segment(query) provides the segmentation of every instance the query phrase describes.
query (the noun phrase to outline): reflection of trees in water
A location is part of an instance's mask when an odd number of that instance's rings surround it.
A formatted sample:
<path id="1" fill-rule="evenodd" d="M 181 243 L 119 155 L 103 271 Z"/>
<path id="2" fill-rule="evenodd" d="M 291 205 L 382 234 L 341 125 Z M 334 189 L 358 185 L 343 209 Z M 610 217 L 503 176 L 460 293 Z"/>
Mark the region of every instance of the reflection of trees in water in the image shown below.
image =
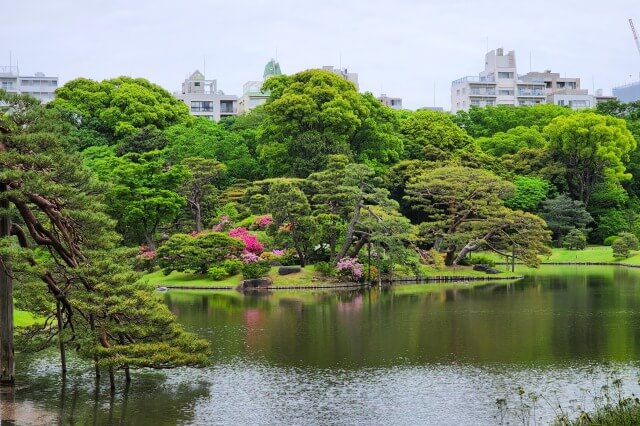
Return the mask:
<path id="1" fill-rule="evenodd" d="M 124 384 L 114 392 L 109 391 L 108 382 L 103 379 L 101 383 L 96 383 L 91 375 L 75 376 L 64 379 L 53 369 L 41 375 L 34 374 L 20 380 L 27 385 L 11 389 L 4 389 L 0 394 L 0 419 L 3 424 L 35 425 L 52 424 L 126 424 L 142 425 L 149 424 L 158 425 L 182 423 L 193 420 L 193 406 L 196 401 L 209 395 L 208 385 L 194 382 L 189 378 L 193 370 L 179 369 L 171 372 L 154 373 L 140 372 L 133 377 L 133 382 L 129 385 Z M 29 365 L 22 371 L 38 371 L 38 365 Z M 173 376 L 170 384 L 165 373 Z"/>

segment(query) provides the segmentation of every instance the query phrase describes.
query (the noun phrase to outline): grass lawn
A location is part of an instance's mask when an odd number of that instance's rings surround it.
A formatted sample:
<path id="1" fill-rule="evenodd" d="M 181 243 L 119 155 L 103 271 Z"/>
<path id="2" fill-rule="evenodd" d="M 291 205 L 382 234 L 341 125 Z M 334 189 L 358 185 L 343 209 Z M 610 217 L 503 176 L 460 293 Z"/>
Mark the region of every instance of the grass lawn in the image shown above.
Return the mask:
<path id="1" fill-rule="evenodd" d="M 543 263 L 622 263 L 636 265 L 640 265 L 640 251 L 631 251 L 630 257 L 626 259 L 614 259 L 611 247 L 605 246 L 589 246 L 583 250 L 571 250 L 560 248 L 554 248 L 550 256 L 544 256 L 540 258 Z M 492 252 L 482 252 L 481 255 L 489 257 L 493 259 L 497 262 L 505 262 L 505 258 Z"/>
<path id="2" fill-rule="evenodd" d="M 237 287 L 243 279 L 241 274 L 228 277 L 223 280 L 216 281 L 212 280 L 205 275 L 196 274 L 181 272 L 173 272 L 166 277 L 160 270 L 155 272 L 146 274 L 142 278 L 154 286 L 200 287 Z M 330 283 L 325 279 L 321 278 L 320 274 L 316 272 L 312 265 L 304 267 L 301 272 L 282 276 L 278 274 L 278 267 L 272 267 L 269 274 L 275 286 L 283 287 L 288 286 L 294 287 L 301 286 L 311 286 Z"/>
<path id="3" fill-rule="evenodd" d="M 551 256 L 543 258 L 543 262 L 584 262 L 588 263 L 593 262 L 620 263 L 625 263 L 629 264 L 640 265 L 640 252 L 636 251 L 631 251 L 631 256 L 626 259 L 615 259 L 613 256 L 611 247 L 603 246 L 590 246 L 583 250 L 553 249 L 553 253 Z"/>
<path id="4" fill-rule="evenodd" d="M 24 327 L 32 325 L 37 323 L 38 319 L 28 312 L 24 311 L 14 310 L 13 317 L 14 323 L 14 327 Z"/>

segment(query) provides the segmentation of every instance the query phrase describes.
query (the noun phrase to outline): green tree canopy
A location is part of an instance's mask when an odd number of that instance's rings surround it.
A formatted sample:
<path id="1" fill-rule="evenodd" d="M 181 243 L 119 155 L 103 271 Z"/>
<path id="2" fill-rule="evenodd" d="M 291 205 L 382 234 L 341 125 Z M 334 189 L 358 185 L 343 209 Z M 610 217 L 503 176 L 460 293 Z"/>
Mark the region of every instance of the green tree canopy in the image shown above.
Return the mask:
<path id="1" fill-rule="evenodd" d="M 133 78 L 124 76 L 99 82 L 84 78 L 80 78 L 72 80 L 56 90 L 56 98 L 51 102 L 51 106 L 64 109 L 78 114 L 83 126 L 97 130 L 113 138 L 117 138 L 134 134 L 137 130 L 150 126 L 162 130 L 174 124 L 188 121 L 189 117 L 188 107 L 163 88 L 142 78 Z"/>
<path id="2" fill-rule="evenodd" d="M 305 177 L 309 174 L 323 169 L 329 155 L 341 154 L 380 164 L 388 164 L 396 160 L 402 151 L 402 143 L 395 133 L 395 117 L 392 112 L 368 95 L 359 94 L 354 85 L 329 71 L 321 70 L 308 70 L 289 76 L 279 76 L 266 80 L 263 90 L 270 90 L 270 97 L 264 107 L 265 117 L 260 126 L 258 150 L 261 161 L 271 176 L 296 176 Z"/>
<path id="3" fill-rule="evenodd" d="M 180 214 L 185 206 L 185 197 L 180 194 L 180 189 L 189 176 L 189 171 L 182 165 L 168 165 L 161 151 L 153 151 L 143 154 L 128 154 L 122 157 L 107 157 L 94 161 L 92 165 L 101 178 L 112 183 L 105 195 L 110 214 L 118 220 L 118 230 L 131 242 L 140 243 L 145 242 L 150 247 L 155 247 L 156 233 L 161 225 L 168 225 Z"/>
<path id="4" fill-rule="evenodd" d="M 275 180 L 270 186 L 267 207 L 273 218 L 273 228 L 280 237 L 289 236 L 298 257 L 299 262 L 302 267 L 306 265 L 308 257 L 313 249 L 316 242 L 317 232 L 317 226 L 315 221 L 311 214 L 311 209 L 306 195 L 293 183 L 285 179 L 279 180 Z"/>
<path id="5" fill-rule="evenodd" d="M 499 132 L 506 132 L 511 129 L 521 126 L 542 128 L 551 122 L 555 117 L 569 115 L 575 112 L 571 109 L 551 104 L 540 104 L 532 106 L 521 106 L 517 107 L 509 105 L 488 106 L 483 108 L 473 107 L 467 112 L 463 111 L 458 111 L 453 120 L 471 136 L 475 138 L 482 137 L 490 137 Z"/>
<path id="6" fill-rule="evenodd" d="M 542 217 L 546 220 L 548 226 L 553 232 L 558 241 L 561 242 L 563 236 L 573 228 L 584 230 L 593 220 L 591 216 L 585 208 L 583 203 L 573 200 L 566 195 L 560 195 L 555 198 L 542 201 L 543 209 Z"/>
<path id="7" fill-rule="evenodd" d="M 524 148 L 542 148 L 546 145 L 546 141 L 544 137 L 537 127 L 532 127 L 518 126 L 503 132 L 499 132 L 489 137 L 484 137 L 478 138 L 477 142 L 480 148 L 485 152 L 497 157 L 501 157 L 506 154 L 514 154 Z"/>
<path id="8" fill-rule="evenodd" d="M 456 125 L 449 114 L 435 111 L 420 110 L 413 113 L 403 120 L 401 124 L 401 131 L 405 141 L 405 157 L 409 159 L 426 160 L 446 160 L 451 158 L 461 151 L 475 151 L 476 147 L 473 139 L 467 135 L 465 131 Z"/>
<path id="9" fill-rule="evenodd" d="M 543 221 L 536 216 L 504 207 L 503 201 L 514 193 L 514 185 L 485 170 L 473 169 L 461 167 L 443 167 L 418 175 L 409 182 L 406 190 L 413 207 L 424 214 L 421 227 L 427 243 L 446 253 L 445 264 L 452 265 L 459 263 L 469 252 L 481 249 L 488 249 L 501 252 L 510 246 L 525 263 L 532 265 L 538 265 L 537 255 L 548 251 L 545 245 L 550 236 Z"/>
<path id="10" fill-rule="evenodd" d="M 220 264 L 226 259 L 234 256 L 239 257 L 244 247 L 243 242 L 239 239 L 230 237 L 223 233 L 215 232 L 205 232 L 194 235 L 182 234 L 173 234 L 157 251 L 158 264 L 166 276 L 173 271 L 194 271 L 204 275 L 212 265 Z"/>
<path id="11" fill-rule="evenodd" d="M 12 217 L 11 236 L 0 238 L 0 263 L 3 269 L 10 271 L 16 283 L 16 298 L 23 308 L 47 319 L 46 323 L 29 330 L 27 336 L 31 347 L 47 344 L 57 336 L 61 343 L 59 347 L 70 346 L 80 354 L 94 360 L 98 366 L 107 366 L 111 371 L 120 367 L 128 372 L 130 366 L 164 368 L 180 365 L 199 365 L 206 361 L 208 344 L 183 331 L 175 322 L 167 307 L 158 300 L 147 285 L 138 282 L 139 276 L 131 271 L 131 251 L 117 248 L 120 238 L 114 229 L 114 223 L 107 215 L 102 196 L 105 189 L 82 164 L 82 158 L 73 150 L 75 146 L 68 122 L 60 114 L 60 109 L 45 109 L 27 97 L 0 92 L 0 104 L 7 108 L 0 110 L 0 198 L 0 202 L 10 207 L 1 212 Z M 61 309 L 59 315 L 55 310 L 59 302 Z"/>
<path id="12" fill-rule="evenodd" d="M 584 112 L 555 118 L 544 130 L 544 134 L 548 138 L 551 149 L 556 151 L 567 168 L 567 179 L 571 195 L 588 206 L 593 192 L 597 184 L 603 181 L 606 175 L 619 181 L 628 180 L 631 176 L 625 172 L 624 162 L 630 152 L 636 148 L 636 141 L 626 127 L 624 120 L 613 117 L 600 115 L 592 112 Z"/>
<path id="13" fill-rule="evenodd" d="M 250 150 L 245 140 L 236 132 L 227 130 L 223 125 L 204 118 L 197 118 L 189 122 L 175 125 L 166 130 L 165 134 L 168 141 L 165 153 L 167 160 L 173 163 L 178 163 L 189 157 L 199 157 L 216 160 L 223 163 L 227 166 L 227 176 L 232 184 L 233 180 L 244 179 L 254 180 L 263 177 L 263 172 L 258 165 L 254 155 Z"/>
<path id="14" fill-rule="evenodd" d="M 517 176 L 513 181 L 516 188 L 514 194 L 505 200 L 505 205 L 510 208 L 533 212 L 537 210 L 543 200 L 547 198 L 551 185 L 545 180 L 537 177 L 521 176 Z"/>

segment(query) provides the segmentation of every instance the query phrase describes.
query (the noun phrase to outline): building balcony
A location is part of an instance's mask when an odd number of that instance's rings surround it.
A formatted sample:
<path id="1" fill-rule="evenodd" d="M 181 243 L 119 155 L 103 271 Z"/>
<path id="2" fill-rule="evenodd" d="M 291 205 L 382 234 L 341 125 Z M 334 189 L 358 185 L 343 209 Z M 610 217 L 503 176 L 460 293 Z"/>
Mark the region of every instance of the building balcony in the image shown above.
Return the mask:
<path id="1" fill-rule="evenodd" d="M 475 89 L 471 89 L 469 92 L 469 96 L 496 96 L 496 91 L 494 90 L 485 90 Z"/>
<path id="2" fill-rule="evenodd" d="M 451 85 L 461 85 L 469 83 L 495 83 L 495 80 L 493 76 L 467 76 L 453 81 Z"/>
<path id="3" fill-rule="evenodd" d="M 519 89 L 517 92 L 517 96 L 538 97 L 538 96 L 542 97 L 546 96 L 545 94 L 545 90 L 531 89 L 533 90 L 523 89 Z"/>

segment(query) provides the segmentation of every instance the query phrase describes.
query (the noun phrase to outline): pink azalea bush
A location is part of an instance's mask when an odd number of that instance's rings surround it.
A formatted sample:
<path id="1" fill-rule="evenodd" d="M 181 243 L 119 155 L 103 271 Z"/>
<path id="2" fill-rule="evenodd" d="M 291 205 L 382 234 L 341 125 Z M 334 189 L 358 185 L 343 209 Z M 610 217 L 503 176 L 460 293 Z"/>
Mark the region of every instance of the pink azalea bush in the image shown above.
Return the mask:
<path id="1" fill-rule="evenodd" d="M 279 257 L 283 256 L 285 252 L 285 250 L 283 249 L 273 249 L 271 252 L 274 256 Z"/>
<path id="2" fill-rule="evenodd" d="M 140 245 L 138 255 L 136 259 L 136 269 L 141 270 L 146 270 L 150 272 L 152 271 L 156 264 L 156 258 L 157 254 L 155 250 L 145 245 Z"/>
<path id="3" fill-rule="evenodd" d="M 347 277 L 355 281 L 359 281 L 363 275 L 363 264 L 359 263 L 357 258 L 345 257 L 337 262 L 336 268 L 340 275 Z"/>
<path id="4" fill-rule="evenodd" d="M 153 260 L 156 256 L 156 250 L 152 249 L 145 245 L 141 245 L 139 248 L 139 255 L 142 259 L 147 260 Z"/>
<path id="5" fill-rule="evenodd" d="M 218 224 L 215 225 L 212 230 L 215 232 L 222 232 L 230 222 L 230 217 L 227 215 L 223 215 L 219 220 Z"/>
<path id="6" fill-rule="evenodd" d="M 257 216 L 255 220 L 255 225 L 256 225 L 258 229 L 265 229 L 274 222 L 271 215 L 260 215 L 262 216 Z"/>
<path id="7" fill-rule="evenodd" d="M 244 252 L 241 256 L 243 263 L 247 264 L 250 263 L 254 263 L 260 261 L 261 259 L 259 256 L 253 253 L 249 252 Z"/>
<path id="8" fill-rule="evenodd" d="M 244 252 L 254 253 L 252 254 L 259 255 L 264 249 L 264 244 L 260 243 L 256 236 L 248 233 L 248 231 L 244 228 L 240 227 L 231 229 L 228 234 L 230 237 L 237 238 L 243 241 L 245 247 Z"/>

